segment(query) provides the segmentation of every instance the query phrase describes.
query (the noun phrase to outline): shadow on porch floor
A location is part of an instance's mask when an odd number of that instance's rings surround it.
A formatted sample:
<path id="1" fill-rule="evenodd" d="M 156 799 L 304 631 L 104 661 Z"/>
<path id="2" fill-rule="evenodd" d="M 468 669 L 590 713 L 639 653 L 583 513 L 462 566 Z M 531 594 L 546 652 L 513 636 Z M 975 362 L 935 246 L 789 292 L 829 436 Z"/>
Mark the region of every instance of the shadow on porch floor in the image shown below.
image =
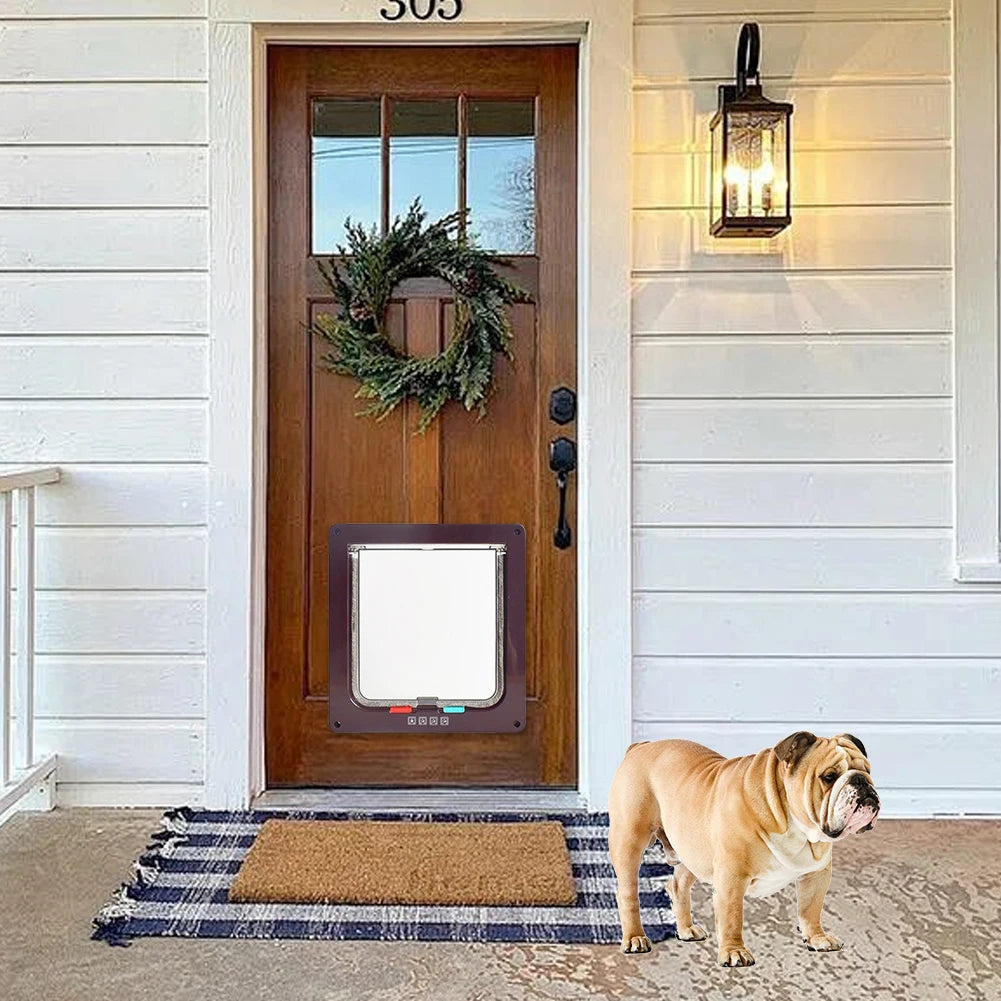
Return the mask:
<path id="1" fill-rule="evenodd" d="M 1001 998 L 1001 948 L 995 933 L 1001 916 L 1001 823 L 982 821 L 881 822 L 874 832 L 838 847 L 827 909 L 829 929 L 847 942 L 843 953 L 812 955 L 792 936 L 796 908 L 792 889 L 746 906 L 745 938 L 758 960 L 756 967 L 731 971 L 715 968 L 713 944 L 663 943 L 650 956 L 624 957 L 613 947 L 500 946 L 418 944 L 143 940 L 124 950 L 89 941 L 90 919 L 121 879 L 157 824 L 159 813 L 149 811 L 61 810 L 48 815 L 20 815 L 0 829 L 0 992 L 7 1001 L 99 1001 L 273 999 L 281 1001 L 362 1001 L 386 998 L 444 1001 L 617 998 L 655 1001 L 751 997 L 758 1001 L 850 1001 L 882 997 L 968 1001 Z M 702 922 L 712 924 L 707 891 L 695 890 L 695 911 Z"/>

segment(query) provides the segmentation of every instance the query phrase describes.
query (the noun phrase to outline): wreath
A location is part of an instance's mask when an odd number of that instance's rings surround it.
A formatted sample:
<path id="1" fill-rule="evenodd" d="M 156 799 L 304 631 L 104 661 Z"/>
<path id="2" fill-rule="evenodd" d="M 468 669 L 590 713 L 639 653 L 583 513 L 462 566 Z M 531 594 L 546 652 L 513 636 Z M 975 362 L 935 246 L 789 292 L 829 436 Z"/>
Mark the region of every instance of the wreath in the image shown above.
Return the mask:
<path id="1" fill-rule="evenodd" d="M 501 354 L 514 361 L 511 349 L 512 330 L 506 306 L 529 299 L 525 293 L 496 272 L 497 261 L 460 234 L 461 213 L 455 213 L 429 225 L 419 200 L 382 235 L 347 220 L 347 248 L 338 247 L 338 255 L 318 264 L 340 308 L 338 314 L 324 313 L 316 317 L 312 329 L 332 347 L 321 359 L 321 366 L 334 373 L 356 378 L 361 383 L 355 397 L 371 401 L 358 415 L 383 419 L 410 396 L 417 400 L 421 410 L 416 433 L 423 433 L 451 399 L 484 416 L 494 374 L 494 355 Z M 393 289 L 407 278 L 441 278 L 454 289 L 454 330 L 448 346 L 436 356 L 410 357 L 396 348 L 389 339 L 385 320 Z"/>

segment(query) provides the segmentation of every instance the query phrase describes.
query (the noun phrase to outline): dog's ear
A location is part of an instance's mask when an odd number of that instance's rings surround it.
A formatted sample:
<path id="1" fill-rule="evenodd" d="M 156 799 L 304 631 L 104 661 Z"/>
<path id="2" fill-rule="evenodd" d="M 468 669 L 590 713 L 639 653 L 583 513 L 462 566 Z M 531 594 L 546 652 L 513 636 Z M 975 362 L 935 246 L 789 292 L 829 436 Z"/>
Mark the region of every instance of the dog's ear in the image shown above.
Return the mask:
<path id="1" fill-rule="evenodd" d="M 843 733 L 838 735 L 837 739 L 839 740 L 844 739 L 854 744 L 864 757 L 868 757 L 866 749 L 862 741 L 853 735 L 848 733 Z"/>
<path id="2" fill-rule="evenodd" d="M 778 758 L 789 765 L 790 770 L 794 768 L 809 749 L 818 739 L 815 735 L 807 731 L 798 731 L 779 742 L 773 749 Z"/>

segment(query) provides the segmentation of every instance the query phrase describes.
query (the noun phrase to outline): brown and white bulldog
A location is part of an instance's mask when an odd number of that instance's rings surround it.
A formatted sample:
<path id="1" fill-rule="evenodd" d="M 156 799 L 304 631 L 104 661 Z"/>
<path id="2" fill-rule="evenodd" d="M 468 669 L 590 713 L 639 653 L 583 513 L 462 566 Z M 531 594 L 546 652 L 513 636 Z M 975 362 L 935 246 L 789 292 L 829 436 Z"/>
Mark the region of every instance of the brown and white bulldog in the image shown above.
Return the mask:
<path id="1" fill-rule="evenodd" d="M 838 951 L 843 943 L 823 930 L 820 913 L 831 880 L 833 843 L 852 833 L 871 830 L 880 808 L 863 743 L 849 733 L 826 739 L 801 730 L 758 754 L 729 760 L 702 745 L 678 739 L 631 745 L 613 780 L 610 796 L 610 852 L 618 883 L 617 899 L 623 933 L 622 951 L 644 953 L 652 948 L 641 924 L 638 896 L 638 871 L 644 851 L 659 838 L 675 871 L 665 885 L 676 915 L 678 939 L 697 942 L 707 937 L 706 931 L 692 921 L 690 890 L 697 879 L 713 887 L 719 963 L 724 966 L 750 966 L 755 962 L 742 936 L 744 896 L 766 896 L 795 881 L 797 885 L 799 928 L 811 951 Z"/>

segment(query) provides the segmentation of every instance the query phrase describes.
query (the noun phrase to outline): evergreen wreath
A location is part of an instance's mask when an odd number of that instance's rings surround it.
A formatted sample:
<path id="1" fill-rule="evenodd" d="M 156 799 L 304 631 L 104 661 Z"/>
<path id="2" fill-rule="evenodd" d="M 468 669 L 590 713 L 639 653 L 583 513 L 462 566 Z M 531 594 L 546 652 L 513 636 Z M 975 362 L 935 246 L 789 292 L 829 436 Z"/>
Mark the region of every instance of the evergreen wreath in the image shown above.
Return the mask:
<path id="1" fill-rule="evenodd" d="M 405 215 L 396 219 L 384 236 L 349 221 L 346 226 L 348 248 L 338 247 L 339 257 L 320 262 L 318 266 L 340 307 L 338 315 L 326 313 L 316 317 L 312 329 L 329 343 L 332 350 L 321 358 L 322 366 L 333 373 L 355 377 L 361 384 L 355 397 L 371 401 L 358 415 L 383 419 L 410 396 L 417 400 L 422 411 L 416 431 L 423 434 L 449 400 L 461 402 L 468 412 L 476 408 L 483 418 L 493 378 L 494 356 L 501 353 L 513 362 L 511 347 L 512 331 L 505 307 L 529 299 L 526 294 L 496 272 L 497 261 L 459 233 L 461 213 L 454 213 L 430 225 L 418 200 Z M 405 279 L 435 277 L 448 281 L 455 293 L 455 324 L 450 344 L 436 356 L 411 357 L 399 351 L 387 337 L 386 316 L 393 289 Z"/>

